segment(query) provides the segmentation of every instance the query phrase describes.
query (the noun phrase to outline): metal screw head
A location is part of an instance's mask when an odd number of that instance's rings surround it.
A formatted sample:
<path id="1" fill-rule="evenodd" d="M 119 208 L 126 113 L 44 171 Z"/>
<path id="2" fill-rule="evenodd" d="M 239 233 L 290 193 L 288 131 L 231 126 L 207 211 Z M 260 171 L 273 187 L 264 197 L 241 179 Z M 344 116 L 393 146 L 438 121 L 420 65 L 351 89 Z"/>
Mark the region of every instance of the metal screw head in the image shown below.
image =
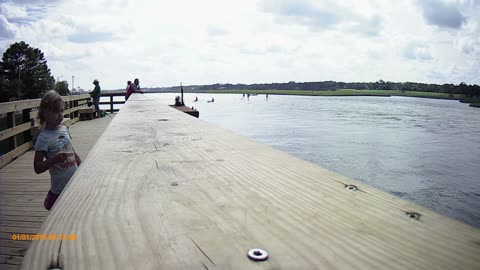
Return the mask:
<path id="1" fill-rule="evenodd" d="M 254 261 L 264 261 L 268 259 L 268 253 L 264 250 L 257 248 L 253 248 L 255 249 L 250 249 L 247 254 L 249 258 L 250 259 Z"/>
<path id="2" fill-rule="evenodd" d="M 358 189 L 356 186 L 352 185 L 345 185 L 345 188 L 349 190 L 354 191 Z"/>
<path id="3" fill-rule="evenodd" d="M 406 212 L 407 215 L 412 219 L 419 220 L 421 215 L 419 213 L 413 212 Z"/>

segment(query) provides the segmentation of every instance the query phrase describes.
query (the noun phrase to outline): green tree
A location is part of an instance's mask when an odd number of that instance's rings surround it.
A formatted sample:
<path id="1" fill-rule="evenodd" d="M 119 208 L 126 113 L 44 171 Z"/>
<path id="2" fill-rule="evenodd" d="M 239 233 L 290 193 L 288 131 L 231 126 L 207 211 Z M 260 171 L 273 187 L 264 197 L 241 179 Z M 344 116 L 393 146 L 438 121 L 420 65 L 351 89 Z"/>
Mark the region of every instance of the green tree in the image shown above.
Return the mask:
<path id="1" fill-rule="evenodd" d="M 54 79 L 51 75 L 42 51 L 37 48 L 32 48 L 23 41 L 12 44 L 4 53 L 0 65 L 0 102 L 4 102 L 13 99 L 26 99 L 39 98 L 48 90 L 53 88 L 54 83 Z"/>
<path id="2" fill-rule="evenodd" d="M 59 81 L 55 83 L 54 90 L 58 93 L 63 96 L 70 94 L 70 90 L 68 88 L 68 82 L 66 81 Z"/>

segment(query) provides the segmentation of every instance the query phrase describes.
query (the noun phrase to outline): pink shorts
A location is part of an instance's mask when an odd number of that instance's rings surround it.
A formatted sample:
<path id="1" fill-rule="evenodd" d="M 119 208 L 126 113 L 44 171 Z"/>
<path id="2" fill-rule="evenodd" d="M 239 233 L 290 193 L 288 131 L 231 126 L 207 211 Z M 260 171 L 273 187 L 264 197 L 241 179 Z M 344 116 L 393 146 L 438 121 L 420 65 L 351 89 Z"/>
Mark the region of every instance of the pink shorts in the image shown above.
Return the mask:
<path id="1" fill-rule="evenodd" d="M 52 193 L 50 189 L 45 199 L 44 204 L 45 209 L 50 210 L 59 196 L 59 195 Z"/>

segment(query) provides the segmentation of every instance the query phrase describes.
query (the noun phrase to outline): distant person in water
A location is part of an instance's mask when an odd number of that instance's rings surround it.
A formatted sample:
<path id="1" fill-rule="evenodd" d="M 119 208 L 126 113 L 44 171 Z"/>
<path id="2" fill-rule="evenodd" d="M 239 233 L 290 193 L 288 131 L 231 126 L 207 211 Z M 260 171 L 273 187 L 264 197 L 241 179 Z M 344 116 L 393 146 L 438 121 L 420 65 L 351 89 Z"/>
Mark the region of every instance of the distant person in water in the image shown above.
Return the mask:
<path id="1" fill-rule="evenodd" d="M 211 102 L 214 102 L 214 99 L 213 96 Z"/>
<path id="2" fill-rule="evenodd" d="M 266 100 L 268 100 L 268 94 L 266 94 Z"/>
<path id="3" fill-rule="evenodd" d="M 199 101 L 198 100 L 198 98 L 197 95 L 194 101 L 195 102 Z"/>
<path id="4" fill-rule="evenodd" d="M 125 100 L 128 100 L 131 94 L 136 93 L 141 93 L 143 94 L 144 92 L 140 90 L 139 85 L 139 80 L 140 79 L 136 78 L 133 83 L 131 83 L 126 93 Z"/>

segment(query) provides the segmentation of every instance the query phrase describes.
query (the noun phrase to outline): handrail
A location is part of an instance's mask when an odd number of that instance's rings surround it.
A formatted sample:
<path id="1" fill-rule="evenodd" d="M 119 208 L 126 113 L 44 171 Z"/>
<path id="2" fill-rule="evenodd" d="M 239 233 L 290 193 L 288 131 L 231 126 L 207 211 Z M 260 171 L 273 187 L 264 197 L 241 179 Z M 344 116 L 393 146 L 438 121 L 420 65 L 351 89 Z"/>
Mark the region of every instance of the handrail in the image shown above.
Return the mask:
<path id="1" fill-rule="evenodd" d="M 111 99 L 107 102 L 99 102 L 100 105 L 110 105 L 110 109 L 107 111 L 110 111 L 110 113 L 118 112 L 120 110 L 118 109 L 114 109 L 114 104 L 125 104 L 125 101 L 114 101 L 113 98 L 115 96 L 125 96 L 125 91 L 105 91 L 101 93 L 101 97 L 108 97 Z"/>
<path id="2" fill-rule="evenodd" d="M 0 143 L 8 139 L 8 152 L 0 156 L 0 168 L 2 168 L 14 159 L 30 149 L 33 145 L 31 133 L 38 125 L 37 123 L 37 113 L 31 109 L 39 109 L 41 99 L 31 99 L 29 100 L 25 100 L 1 103 L 0 104 L 0 114 L 6 114 L 7 122 L 7 128 L 0 132 Z M 68 116 L 69 120 L 64 122 L 64 125 L 69 126 L 78 121 L 79 121 L 79 117 L 78 110 L 84 107 L 90 98 L 90 94 L 82 94 L 84 95 L 66 96 L 62 96 L 63 101 L 68 104 L 67 108 L 64 112 L 64 115 Z M 18 115 L 21 110 L 22 120 L 17 122 Z M 23 143 L 20 142 L 22 134 L 23 136 Z"/>

